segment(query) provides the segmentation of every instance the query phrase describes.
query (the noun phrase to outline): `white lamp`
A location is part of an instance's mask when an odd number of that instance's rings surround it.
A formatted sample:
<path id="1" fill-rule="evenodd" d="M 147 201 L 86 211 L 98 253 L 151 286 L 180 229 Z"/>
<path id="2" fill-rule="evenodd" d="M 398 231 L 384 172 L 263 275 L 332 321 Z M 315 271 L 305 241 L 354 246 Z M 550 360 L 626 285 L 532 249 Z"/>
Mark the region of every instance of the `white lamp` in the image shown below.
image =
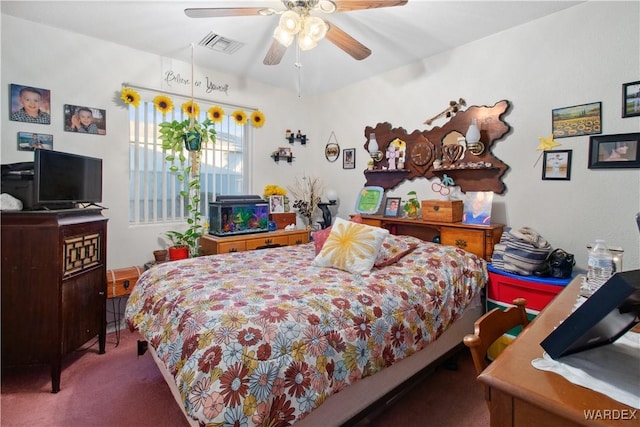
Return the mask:
<path id="1" fill-rule="evenodd" d="M 374 161 L 378 161 L 382 160 L 383 154 L 380 150 L 374 133 L 371 133 L 369 137 L 368 151 L 371 157 Z"/>
<path id="2" fill-rule="evenodd" d="M 288 10 L 282 14 L 278 25 L 274 31 L 274 38 L 285 47 L 289 46 L 297 35 L 298 40 L 298 44 L 301 50 L 309 50 L 317 46 L 317 43 L 325 37 L 329 29 L 329 25 L 325 21 L 318 17 L 305 15 L 301 15 L 291 10 Z M 327 1 L 327 4 L 333 4 L 333 2 Z"/>
<path id="3" fill-rule="evenodd" d="M 327 198 L 329 201 L 330 202 L 336 202 L 338 199 L 338 192 L 332 189 L 328 189 L 326 193 Z"/>

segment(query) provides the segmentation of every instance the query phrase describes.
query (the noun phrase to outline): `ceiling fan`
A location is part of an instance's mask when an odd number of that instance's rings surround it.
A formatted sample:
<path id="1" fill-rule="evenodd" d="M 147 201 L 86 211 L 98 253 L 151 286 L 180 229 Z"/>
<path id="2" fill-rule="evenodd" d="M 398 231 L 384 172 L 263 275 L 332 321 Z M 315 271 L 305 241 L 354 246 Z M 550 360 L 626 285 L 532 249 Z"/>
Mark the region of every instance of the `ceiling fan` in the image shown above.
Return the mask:
<path id="1" fill-rule="evenodd" d="M 367 9 L 398 6 L 406 4 L 408 0 L 281 0 L 286 9 L 279 11 L 272 8 L 251 7 L 189 8 L 184 11 L 188 17 L 197 18 L 244 16 L 260 16 L 281 15 L 279 23 L 274 32 L 274 40 L 263 61 L 264 65 L 275 65 L 279 64 L 288 46 L 297 38 L 298 46 L 301 50 L 309 50 L 316 46 L 318 41 L 326 37 L 332 43 L 357 60 L 363 60 L 371 54 L 371 50 L 342 30 L 330 22 L 312 14 L 318 12 L 327 14 Z"/>

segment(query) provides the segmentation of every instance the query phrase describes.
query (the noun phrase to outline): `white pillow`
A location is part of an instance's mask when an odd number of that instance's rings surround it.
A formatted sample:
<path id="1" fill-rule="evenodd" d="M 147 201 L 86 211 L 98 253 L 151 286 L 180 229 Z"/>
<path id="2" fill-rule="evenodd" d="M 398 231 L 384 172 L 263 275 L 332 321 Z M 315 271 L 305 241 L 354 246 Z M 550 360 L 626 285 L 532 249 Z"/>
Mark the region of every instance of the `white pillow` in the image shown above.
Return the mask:
<path id="1" fill-rule="evenodd" d="M 321 250 L 312 263 L 320 267 L 332 267 L 354 273 L 365 273 L 371 270 L 385 238 L 389 234 L 388 230 L 363 224 L 356 223 L 339 218 L 336 218 L 330 233 Z"/>

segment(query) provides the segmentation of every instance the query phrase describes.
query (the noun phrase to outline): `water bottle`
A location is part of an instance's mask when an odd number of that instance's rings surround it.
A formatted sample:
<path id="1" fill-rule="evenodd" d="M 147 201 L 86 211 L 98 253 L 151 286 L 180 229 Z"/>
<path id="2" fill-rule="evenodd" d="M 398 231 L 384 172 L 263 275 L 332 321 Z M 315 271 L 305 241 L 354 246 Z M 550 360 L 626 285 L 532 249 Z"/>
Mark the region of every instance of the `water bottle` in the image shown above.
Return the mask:
<path id="1" fill-rule="evenodd" d="M 588 260 L 587 283 L 590 293 L 594 292 L 608 280 L 612 276 L 615 271 L 614 263 L 612 253 L 610 252 L 605 244 L 604 240 L 596 240 L 595 243 L 589 253 Z"/>

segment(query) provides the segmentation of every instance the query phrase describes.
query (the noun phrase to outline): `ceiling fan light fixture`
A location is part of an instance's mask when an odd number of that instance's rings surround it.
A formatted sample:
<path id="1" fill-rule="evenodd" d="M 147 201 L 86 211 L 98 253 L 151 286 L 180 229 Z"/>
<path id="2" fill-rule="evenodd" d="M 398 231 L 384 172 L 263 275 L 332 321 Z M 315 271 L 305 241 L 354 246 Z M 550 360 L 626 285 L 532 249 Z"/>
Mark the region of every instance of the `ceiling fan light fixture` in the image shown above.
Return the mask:
<path id="1" fill-rule="evenodd" d="M 283 30 L 279 25 L 274 31 L 274 38 L 281 44 L 286 47 L 290 46 L 295 38 L 295 34 L 293 34 L 285 30 Z"/>
<path id="2" fill-rule="evenodd" d="M 326 13 L 332 13 L 336 11 L 337 7 L 333 0 L 320 0 L 318 4 L 318 9 L 323 12 Z"/>
<path id="3" fill-rule="evenodd" d="M 325 21 L 318 17 L 309 17 L 304 20 L 304 26 L 303 31 L 308 35 L 315 41 L 319 41 L 324 38 L 328 30 L 328 26 Z"/>
<path id="4" fill-rule="evenodd" d="M 302 25 L 302 21 L 299 15 L 290 10 L 283 13 L 280 18 L 279 23 L 279 27 L 284 31 L 288 32 L 293 35 L 297 34 L 300 30 Z"/>
<path id="5" fill-rule="evenodd" d="M 298 36 L 298 45 L 300 49 L 300 50 L 305 51 L 310 50 L 317 46 L 317 42 L 309 35 L 301 32 Z"/>

